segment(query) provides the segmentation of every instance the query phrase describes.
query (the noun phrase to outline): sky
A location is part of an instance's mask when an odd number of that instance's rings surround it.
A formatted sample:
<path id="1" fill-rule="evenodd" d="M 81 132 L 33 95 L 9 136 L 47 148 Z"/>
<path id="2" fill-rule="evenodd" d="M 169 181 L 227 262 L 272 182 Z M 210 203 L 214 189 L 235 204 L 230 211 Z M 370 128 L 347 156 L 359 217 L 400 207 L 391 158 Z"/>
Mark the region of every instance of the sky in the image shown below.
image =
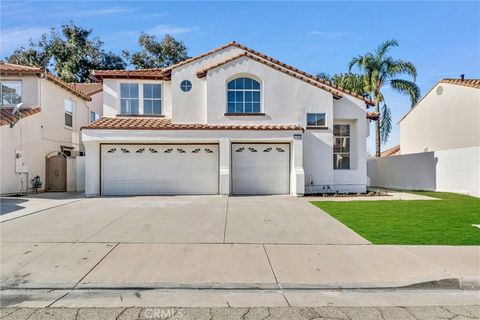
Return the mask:
<path id="1" fill-rule="evenodd" d="M 331 74 L 345 72 L 352 57 L 372 51 L 383 41 L 394 38 L 399 42 L 399 47 L 390 51 L 393 57 L 411 61 L 416 66 L 418 74 L 416 81 L 424 95 L 441 78 L 458 77 L 463 73 L 468 78 L 480 78 L 480 2 L 438 1 L 368 2 L 364 1 L 344 2 L 340 1 L 332 2 L 319 1 L 299 2 L 247 1 L 241 2 L 227 1 L 221 2 L 145 1 L 0 1 L 1 34 L 0 43 L 0 58 L 4 59 L 17 47 L 27 45 L 30 38 L 35 39 L 52 27 L 58 27 L 71 21 L 85 28 L 94 29 L 93 34 L 101 38 L 105 49 L 118 53 L 124 50 L 134 50 L 138 48 L 137 39 L 141 30 L 161 37 L 168 33 L 185 43 L 191 57 L 234 40 L 295 67 L 313 74 L 324 72 Z M 410 108 L 410 100 L 385 87 L 384 94 L 386 102 L 391 109 L 394 125 L 390 139 L 381 149 L 386 149 L 399 143 L 399 128 L 397 123 Z M 374 153 L 374 134 L 372 122 L 370 136 L 367 143 L 369 153 Z"/>

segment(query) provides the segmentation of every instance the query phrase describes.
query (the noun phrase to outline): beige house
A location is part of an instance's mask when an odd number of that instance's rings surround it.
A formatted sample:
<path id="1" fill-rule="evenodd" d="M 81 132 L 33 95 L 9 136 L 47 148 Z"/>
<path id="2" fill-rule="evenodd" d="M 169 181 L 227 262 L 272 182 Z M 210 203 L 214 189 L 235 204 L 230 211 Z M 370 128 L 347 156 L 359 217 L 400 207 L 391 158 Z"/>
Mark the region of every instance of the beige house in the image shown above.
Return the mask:
<path id="1" fill-rule="evenodd" d="M 71 84 L 63 82 L 43 69 L 0 62 L 0 86 L 1 100 L 0 137 L 1 173 L 0 194 L 16 194 L 31 191 L 33 178 L 39 176 L 42 183 L 40 190 L 61 191 L 83 190 L 83 177 L 77 180 L 77 162 L 75 158 L 84 154 L 84 150 L 81 139 L 80 128 L 100 118 L 103 112 L 102 101 L 102 84 Z"/>
<path id="2" fill-rule="evenodd" d="M 480 146 L 480 79 L 443 79 L 436 84 L 415 107 L 410 110 L 400 121 L 400 138 L 401 154 L 405 154 Z"/>
<path id="3" fill-rule="evenodd" d="M 394 148 L 386 151 L 382 157 L 368 160 L 368 173 L 371 186 L 407 189 L 419 189 L 463 193 L 480 197 L 480 79 L 467 79 L 463 77 L 459 79 L 442 79 L 425 95 L 421 101 L 400 120 L 400 143 L 399 150 Z"/>
<path id="4" fill-rule="evenodd" d="M 340 192 L 357 193 L 366 191 L 366 140 L 369 133 L 369 120 L 378 117 L 367 110 L 375 102 L 337 87 L 332 84 L 238 43 L 231 42 L 218 48 L 164 69 L 126 70 L 96 70 L 93 75 L 103 83 L 104 119 L 83 128 L 82 134 L 86 150 L 85 169 L 85 192 L 87 196 L 110 195 L 207 194 L 288 194 L 297 195 Z"/>

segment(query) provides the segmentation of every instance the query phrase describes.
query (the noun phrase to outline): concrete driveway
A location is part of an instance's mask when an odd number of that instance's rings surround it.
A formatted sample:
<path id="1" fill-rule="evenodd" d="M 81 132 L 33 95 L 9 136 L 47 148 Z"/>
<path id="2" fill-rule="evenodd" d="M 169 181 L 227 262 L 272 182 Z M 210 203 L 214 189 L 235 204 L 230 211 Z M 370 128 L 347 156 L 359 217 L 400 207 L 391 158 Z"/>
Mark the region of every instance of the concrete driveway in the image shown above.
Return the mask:
<path id="1" fill-rule="evenodd" d="M 85 242 L 108 243 L 213 243 L 292 244 L 368 244 L 369 242 L 327 214 L 302 199 L 290 196 L 237 197 L 216 196 L 174 196 L 168 197 L 111 197 L 86 199 L 45 210 L 39 213 L 1 223 L 2 241 L 11 242 Z"/>
<path id="2" fill-rule="evenodd" d="M 446 286 L 459 286 L 459 279 L 476 282 L 478 278 L 478 247 L 457 248 L 441 247 L 435 250 L 423 250 L 413 247 L 391 246 L 374 246 L 345 226 L 303 199 L 289 196 L 252 197 L 198 196 L 178 196 L 174 197 L 113 197 L 82 199 L 1 223 L 0 285 L 2 289 L 22 288 L 84 290 L 100 288 L 239 288 L 243 289 L 316 288 L 376 288 L 402 286 L 447 279 Z"/>

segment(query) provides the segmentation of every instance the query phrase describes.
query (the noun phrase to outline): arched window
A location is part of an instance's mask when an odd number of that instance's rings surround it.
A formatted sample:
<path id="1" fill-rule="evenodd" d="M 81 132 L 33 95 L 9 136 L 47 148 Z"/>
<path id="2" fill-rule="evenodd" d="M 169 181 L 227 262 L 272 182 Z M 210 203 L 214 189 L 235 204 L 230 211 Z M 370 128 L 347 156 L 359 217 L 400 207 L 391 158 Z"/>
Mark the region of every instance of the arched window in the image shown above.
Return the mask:
<path id="1" fill-rule="evenodd" d="M 227 86 L 227 113 L 259 113 L 261 109 L 260 102 L 261 101 L 260 94 L 261 91 L 259 82 L 253 79 L 245 77 L 241 77 L 230 81 Z"/>

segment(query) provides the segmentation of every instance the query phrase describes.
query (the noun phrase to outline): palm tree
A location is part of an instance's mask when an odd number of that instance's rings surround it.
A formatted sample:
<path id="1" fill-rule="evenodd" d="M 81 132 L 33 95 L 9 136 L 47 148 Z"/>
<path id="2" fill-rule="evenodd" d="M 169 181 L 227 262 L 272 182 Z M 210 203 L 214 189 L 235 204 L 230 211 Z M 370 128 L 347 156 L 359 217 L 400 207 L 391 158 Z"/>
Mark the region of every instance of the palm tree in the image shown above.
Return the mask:
<path id="1" fill-rule="evenodd" d="M 384 86 L 389 85 L 395 91 L 403 95 L 409 96 L 412 108 L 420 98 L 420 89 L 415 83 L 417 72 L 415 66 L 410 62 L 399 59 L 396 60 L 387 54 L 391 48 L 399 46 L 397 40 L 389 40 L 380 44 L 374 53 L 369 53 L 353 58 L 349 64 L 349 73 L 355 65 L 360 71 L 364 79 L 364 88 L 376 101 L 376 111 L 381 114 L 381 120 L 376 122 L 376 156 L 379 157 L 381 150 L 381 142 L 385 143 L 388 139 L 392 127 L 390 110 L 385 102 L 382 90 Z M 406 75 L 414 79 L 413 81 L 397 78 L 399 75 Z M 379 108 L 382 103 L 382 109 Z"/>

